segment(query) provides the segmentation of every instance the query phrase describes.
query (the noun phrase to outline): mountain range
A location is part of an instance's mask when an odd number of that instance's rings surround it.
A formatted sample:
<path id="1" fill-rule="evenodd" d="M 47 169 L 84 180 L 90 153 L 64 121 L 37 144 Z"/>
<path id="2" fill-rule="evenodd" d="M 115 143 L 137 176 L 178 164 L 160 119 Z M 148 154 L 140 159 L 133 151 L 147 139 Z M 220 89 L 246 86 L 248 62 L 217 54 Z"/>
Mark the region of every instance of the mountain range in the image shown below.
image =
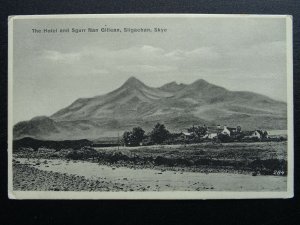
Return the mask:
<path id="1" fill-rule="evenodd" d="M 49 117 L 43 116 L 36 117 L 28 121 L 23 121 L 16 124 L 13 129 L 14 140 L 25 137 L 32 137 L 40 139 L 62 140 L 63 139 L 96 139 L 102 137 L 114 137 L 136 126 L 141 126 L 146 132 L 151 130 L 157 122 L 163 123 L 170 131 L 175 132 L 185 131 L 189 127 L 195 125 L 226 125 L 234 127 L 239 125 L 245 130 L 250 130 L 259 128 L 268 129 L 286 129 L 287 125 L 287 107 L 286 103 L 275 100 L 263 95 L 252 92 L 238 91 L 231 91 L 222 87 L 209 83 L 201 78 L 191 84 L 180 84 L 173 82 L 164 85 L 158 88 L 150 87 L 146 85 L 134 77 L 130 77 L 122 86 L 107 94 L 90 98 L 82 98 L 78 99 L 68 106 L 60 110 Z"/>

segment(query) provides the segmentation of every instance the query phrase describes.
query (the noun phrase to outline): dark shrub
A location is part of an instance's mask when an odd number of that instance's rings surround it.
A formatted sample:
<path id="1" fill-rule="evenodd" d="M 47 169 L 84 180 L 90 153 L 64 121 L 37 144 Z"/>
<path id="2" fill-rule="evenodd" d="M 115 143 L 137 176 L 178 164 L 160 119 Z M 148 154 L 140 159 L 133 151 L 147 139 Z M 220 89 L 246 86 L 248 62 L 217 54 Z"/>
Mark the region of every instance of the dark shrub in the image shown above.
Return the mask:
<path id="1" fill-rule="evenodd" d="M 233 140 L 233 138 L 225 134 L 220 133 L 219 135 L 218 133 L 218 139 L 222 142 L 226 143 L 227 142 L 232 142 Z"/>
<path id="2" fill-rule="evenodd" d="M 249 166 L 252 170 L 259 171 L 264 175 L 273 175 L 274 173 L 274 171 L 282 171 L 286 176 L 287 170 L 287 162 L 286 160 L 274 159 L 270 159 L 262 160 L 258 159 L 253 161 L 249 164 Z"/>
<path id="3" fill-rule="evenodd" d="M 123 143 L 127 146 L 137 146 L 141 144 L 139 143 L 142 143 L 144 136 L 145 131 L 140 127 L 134 127 L 132 131 L 125 131 L 123 135 Z"/>
<path id="4" fill-rule="evenodd" d="M 76 160 L 82 159 L 83 157 L 83 155 L 79 153 L 75 150 L 73 150 L 69 152 L 66 156 L 67 159 Z"/>
<path id="5" fill-rule="evenodd" d="M 161 144 L 162 143 L 169 138 L 170 134 L 170 132 L 165 128 L 164 124 L 157 123 L 153 129 L 150 135 L 152 141 L 157 144 Z"/>
<path id="6" fill-rule="evenodd" d="M 96 150 L 90 147 L 83 147 L 82 149 L 78 150 L 72 150 L 68 152 L 65 156 L 68 159 L 77 160 L 81 160 L 85 159 L 94 158 L 98 156 L 98 154 Z"/>

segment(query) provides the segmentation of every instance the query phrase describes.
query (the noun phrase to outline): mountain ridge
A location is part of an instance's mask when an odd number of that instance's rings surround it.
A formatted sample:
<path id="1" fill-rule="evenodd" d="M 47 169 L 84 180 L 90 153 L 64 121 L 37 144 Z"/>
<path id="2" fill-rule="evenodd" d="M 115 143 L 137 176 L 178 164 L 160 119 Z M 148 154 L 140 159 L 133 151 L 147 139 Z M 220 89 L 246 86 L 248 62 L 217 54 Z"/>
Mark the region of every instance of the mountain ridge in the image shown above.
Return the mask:
<path id="1" fill-rule="evenodd" d="M 135 77 L 131 77 L 118 88 L 106 94 L 88 98 L 79 98 L 66 107 L 60 110 L 48 117 L 36 117 L 31 120 L 18 123 L 14 126 L 14 138 L 30 137 L 46 139 L 71 139 L 94 138 L 114 135 L 116 131 L 124 131 L 130 129 L 134 126 L 140 126 L 149 131 L 157 122 L 165 123 L 172 131 L 179 132 L 192 125 L 204 123 L 212 125 L 215 124 L 225 124 L 233 126 L 240 125 L 247 129 L 259 128 L 286 129 L 286 103 L 275 100 L 263 95 L 252 92 L 240 91 L 231 91 L 225 88 L 210 83 L 202 79 L 199 79 L 190 84 L 179 84 L 174 81 L 157 88 L 148 86 Z"/>

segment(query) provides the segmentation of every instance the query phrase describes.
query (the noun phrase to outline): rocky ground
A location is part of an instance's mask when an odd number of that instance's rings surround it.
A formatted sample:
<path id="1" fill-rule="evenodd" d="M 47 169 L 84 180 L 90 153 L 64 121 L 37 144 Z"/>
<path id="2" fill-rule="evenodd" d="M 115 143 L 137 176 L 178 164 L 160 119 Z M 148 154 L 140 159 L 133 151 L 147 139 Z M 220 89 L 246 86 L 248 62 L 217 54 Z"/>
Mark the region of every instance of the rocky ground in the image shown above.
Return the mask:
<path id="1" fill-rule="evenodd" d="M 205 191 L 209 190 L 220 191 L 226 190 L 231 191 L 243 190 L 258 191 L 278 191 L 286 189 L 287 167 L 286 142 L 273 143 L 232 143 L 216 145 L 209 144 L 162 146 L 152 146 L 113 148 L 106 148 L 75 150 L 68 150 L 54 151 L 50 149 L 41 149 L 37 151 L 31 151 L 24 149 L 13 154 L 13 190 L 18 191 L 146 191 Z"/>
<path id="2" fill-rule="evenodd" d="M 286 190 L 287 181 L 285 176 L 267 176 L 233 173 L 212 173 L 190 172 L 179 170 L 153 169 L 120 167 L 103 165 L 94 162 L 80 161 L 71 161 L 59 159 L 32 159 L 18 158 L 13 160 L 13 191 L 73 191 L 104 192 L 155 191 L 252 191 L 281 191 Z"/>
<path id="3" fill-rule="evenodd" d="M 13 186 L 15 191 L 78 191 L 134 191 L 129 187 L 122 184 L 118 184 L 107 181 L 93 180 L 87 179 L 82 176 L 62 174 L 60 173 L 48 171 L 44 171 L 31 167 L 27 165 L 19 164 L 13 164 Z M 139 189 L 139 187 L 136 188 Z"/>

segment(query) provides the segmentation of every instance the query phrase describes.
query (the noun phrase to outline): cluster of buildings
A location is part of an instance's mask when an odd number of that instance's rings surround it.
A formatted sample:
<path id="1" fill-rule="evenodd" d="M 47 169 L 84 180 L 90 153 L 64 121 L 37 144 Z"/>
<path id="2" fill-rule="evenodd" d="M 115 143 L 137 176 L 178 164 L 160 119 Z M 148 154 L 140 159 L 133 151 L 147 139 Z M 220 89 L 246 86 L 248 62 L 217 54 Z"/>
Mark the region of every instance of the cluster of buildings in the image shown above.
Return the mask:
<path id="1" fill-rule="evenodd" d="M 218 137 L 221 135 L 227 136 L 233 138 L 240 137 L 246 139 L 263 139 L 268 138 L 269 133 L 265 130 L 264 130 L 242 131 L 241 127 L 237 126 L 236 128 L 228 127 L 226 125 L 222 126 L 218 125 L 219 126 L 206 127 L 204 124 L 203 128 L 207 131 L 202 135 L 201 134 L 200 138 L 205 139 L 214 139 Z M 194 132 L 182 132 L 182 133 L 186 139 L 192 138 L 196 136 Z"/>

